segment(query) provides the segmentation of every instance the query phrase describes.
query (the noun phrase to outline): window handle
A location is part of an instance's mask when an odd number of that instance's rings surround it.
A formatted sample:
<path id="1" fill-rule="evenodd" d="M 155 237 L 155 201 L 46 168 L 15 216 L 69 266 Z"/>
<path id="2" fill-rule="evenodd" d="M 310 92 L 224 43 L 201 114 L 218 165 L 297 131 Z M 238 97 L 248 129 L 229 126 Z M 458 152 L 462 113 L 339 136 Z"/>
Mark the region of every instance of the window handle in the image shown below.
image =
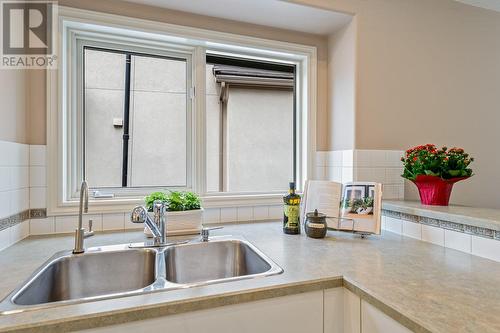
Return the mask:
<path id="1" fill-rule="evenodd" d="M 96 189 L 93 193 L 93 198 L 114 198 L 114 194 L 112 193 L 104 193 L 97 190 Z"/>

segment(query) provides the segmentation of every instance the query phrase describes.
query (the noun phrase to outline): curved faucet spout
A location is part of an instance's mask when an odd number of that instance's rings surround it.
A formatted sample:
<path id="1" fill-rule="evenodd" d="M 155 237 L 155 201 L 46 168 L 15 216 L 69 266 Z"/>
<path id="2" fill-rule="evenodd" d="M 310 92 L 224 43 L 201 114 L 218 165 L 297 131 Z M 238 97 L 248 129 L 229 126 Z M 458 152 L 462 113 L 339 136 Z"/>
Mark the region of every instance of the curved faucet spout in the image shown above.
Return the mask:
<path id="1" fill-rule="evenodd" d="M 84 180 L 81 185 L 80 191 L 79 212 L 78 222 L 78 226 L 75 232 L 75 245 L 72 253 L 82 253 L 85 251 L 84 246 L 84 238 L 92 236 L 93 234 L 91 221 L 89 221 L 89 231 L 85 232 L 83 225 L 83 214 L 88 212 L 88 183 Z"/>

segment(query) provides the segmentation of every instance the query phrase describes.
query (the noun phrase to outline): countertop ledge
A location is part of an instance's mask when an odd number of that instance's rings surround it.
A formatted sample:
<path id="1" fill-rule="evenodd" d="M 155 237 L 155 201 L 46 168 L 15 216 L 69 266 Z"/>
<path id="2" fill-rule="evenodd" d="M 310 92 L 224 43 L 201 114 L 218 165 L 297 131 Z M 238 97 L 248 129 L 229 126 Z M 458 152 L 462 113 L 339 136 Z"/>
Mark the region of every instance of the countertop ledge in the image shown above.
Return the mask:
<path id="1" fill-rule="evenodd" d="M 166 291 L 30 311 L 0 316 L 0 332 L 61 332 L 99 327 L 227 305 L 344 286 L 394 319 L 415 332 L 500 332 L 500 264 L 489 260 L 386 232 L 381 235 L 362 239 L 356 235 L 329 231 L 327 239 L 319 240 L 308 238 L 304 235 L 296 236 L 284 235 L 281 231 L 281 224 L 270 222 L 227 225 L 223 230 L 217 230 L 214 235 L 240 235 L 246 238 L 284 269 L 284 273 L 276 276 L 217 284 L 179 290 Z M 67 236 L 30 237 L 0 253 L 0 266 L 3 272 L 0 285 L 0 296 L 4 297 L 55 252 L 71 248 L 73 239 Z M 130 243 L 142 240 L 144 236 L 141 232 L 100 233 L 86 241 L 88 246 Z"/>
<path id="2" fill-rule="evenodd" d="M 413 215 L 426 217 L 455 223 L 468 225 L 476 227 L 491 229 L 496 231 L 500 231 L 500 209 L 482 208 L 456 205 L 444 206 L 436 206 L 422 205 L 420 202 L 412 201 L 384 200 L 382 204 L 382 209 L 402 213 Z"/>

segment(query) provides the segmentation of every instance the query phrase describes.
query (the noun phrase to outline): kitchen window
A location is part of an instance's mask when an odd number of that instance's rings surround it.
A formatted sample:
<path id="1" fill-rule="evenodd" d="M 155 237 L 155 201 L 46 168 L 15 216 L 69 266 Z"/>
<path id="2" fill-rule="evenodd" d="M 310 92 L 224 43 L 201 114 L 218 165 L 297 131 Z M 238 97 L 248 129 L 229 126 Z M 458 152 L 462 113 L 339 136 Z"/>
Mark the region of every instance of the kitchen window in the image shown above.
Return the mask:
<path id="1" fill-rule="evenodd" d="M 61 7 L 59 24 L 61 30 L 59 70 L 49 72 L 47 84 L 48 136 L 48 213 L 74 213 L 78 203 L 80 182 L 85 178 L 88 182 L 95 212 L 123 211 L 142 201 L 145 195 L 154 191 L 174 189 L 194 191 L 202 195 L 204 207 L 221 207 L 239 205 L 277 204 L 289 181 L 296 180 L 299 189 L 311 173 L 315 140 L 315 48 L 152 22 L 78 11 Z"/>

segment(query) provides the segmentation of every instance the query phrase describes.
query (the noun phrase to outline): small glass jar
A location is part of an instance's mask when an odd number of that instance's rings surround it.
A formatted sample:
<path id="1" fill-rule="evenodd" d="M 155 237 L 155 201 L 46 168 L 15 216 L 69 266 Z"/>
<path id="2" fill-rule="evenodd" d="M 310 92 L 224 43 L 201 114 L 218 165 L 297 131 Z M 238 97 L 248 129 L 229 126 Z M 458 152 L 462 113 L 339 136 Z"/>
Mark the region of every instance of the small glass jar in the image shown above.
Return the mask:
<path id="1" fill-rule="evenodd" d="M 315 211 L 306 214 L 306 219 L 304 225 L 305 230 L 307 235 L 312 238 L 324 238 L 327 232 L 327 228 L 326 215 L 318 212 L 316 208 Z"/>

